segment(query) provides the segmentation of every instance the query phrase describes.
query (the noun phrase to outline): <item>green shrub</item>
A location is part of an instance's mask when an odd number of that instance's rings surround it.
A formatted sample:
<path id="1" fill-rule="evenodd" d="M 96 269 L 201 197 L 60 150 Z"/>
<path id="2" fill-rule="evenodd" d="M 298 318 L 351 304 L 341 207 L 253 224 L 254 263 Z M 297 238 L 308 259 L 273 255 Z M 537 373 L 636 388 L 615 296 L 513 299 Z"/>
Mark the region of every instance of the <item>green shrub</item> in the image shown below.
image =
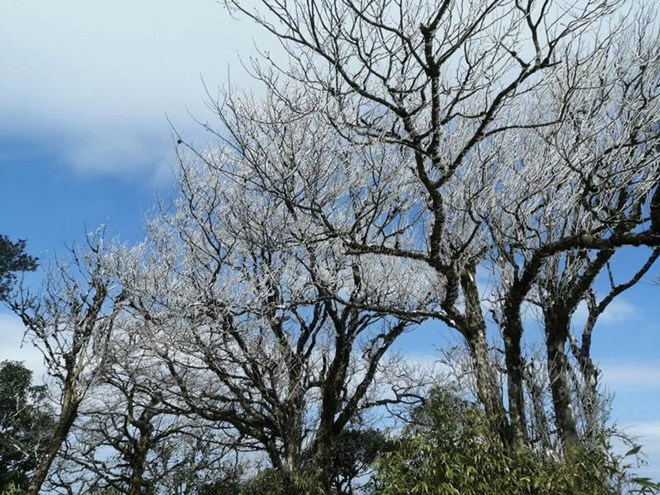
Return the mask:
<path id="1" fill-rule="evenodd" d="M 633 486 L 627 493 L 656 493 L 657 486 L 648 480 L 637 479 L 625 480 L 625 467 L 612 452 L 605 441 L 599 448 L 571 450 L 561 457 L 553 452 L 540 452 L 526 446 L 515 449 L 505 447 L 481 411 L 469 403 L 437 389 L 431 395 L 426 405 L 414 413 L 412 424 L 406 428 L 390 450 L 378 458 L 375 477 L 377 495 L 599 495 L 621 494 L 626 481 L 632 482 Z"/>
<path id="2" fill-rule="evenodd" d="M 22 495 L 24 492 L 22 488 L 21 488 L 17 485 L 13 483 L 11 483 L 2 489 L 1 495 Z"/>

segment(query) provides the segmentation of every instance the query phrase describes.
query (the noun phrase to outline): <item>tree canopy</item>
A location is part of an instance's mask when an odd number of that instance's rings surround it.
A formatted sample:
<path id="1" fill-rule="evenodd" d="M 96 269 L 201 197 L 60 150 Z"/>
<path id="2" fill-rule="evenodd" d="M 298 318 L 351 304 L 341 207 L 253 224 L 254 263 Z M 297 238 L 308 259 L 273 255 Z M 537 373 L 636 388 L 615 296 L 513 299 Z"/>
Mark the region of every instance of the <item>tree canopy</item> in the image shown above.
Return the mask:
<path id="1" fill-rule="evenodd" d="M 3 361 L 0 365 L 0 493 L 11 486 L 26 488 L 30 473 L 37 463 L 54 422 L 53 412 L 47 402 L 47 390 L 45 385 L 32 385 L 32 372 L 21 363 L 12 361 Z"/>
<path id="2" fill-rule="evenodd" d="M 5 298 L 16 278 L 16 272 L 32 271 L 36 269 L 37 265 L 37 259 L 29 255 L 25 252 L 26 240 L 11 241 L 7 236 L 0 234 L 0 300 Z"/>

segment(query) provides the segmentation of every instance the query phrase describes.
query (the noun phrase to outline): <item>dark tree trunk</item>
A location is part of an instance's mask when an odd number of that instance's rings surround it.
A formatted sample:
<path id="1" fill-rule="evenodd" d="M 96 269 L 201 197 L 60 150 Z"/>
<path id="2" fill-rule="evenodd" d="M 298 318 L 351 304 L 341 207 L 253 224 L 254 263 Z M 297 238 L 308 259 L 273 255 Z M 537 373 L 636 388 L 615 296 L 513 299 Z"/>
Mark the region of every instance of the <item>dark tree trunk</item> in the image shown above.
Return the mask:
<path id="1" fill-rule="evenodd" d="M 521 318 L 521 307 L 529 289 L 533 277 L 530 275 L 517 281 L 515 285 L 511 288 L 505 300 L 503 310 L 502 332 L 504 343 L 505 363 L 507 378 L 507 389 L 511 426 L 510 443 L 518 446 L 526 441 L 528 437 L 524 390 L 524 364 L 522 356 L 521 342 L 524 329 Z"/>
<path id="2" fill-rule="evenodd" d="M 510 333 L 505 330 L 504 334 L 505 356 L 505 360 L 507 379 L 507 389 L 509 406 L 510 428 L 510 440 L 513 445 L 519 445 L 525 442 L 527 438 L 527 421 L 525 412 L 524 389 L 523 364 L 521 345 L 522 330 L 520 326 L 520 331 L 515 331 Z"/>
<path id="3" fill-rule="evenodd" d="M 70 389 L 64 391 L 62 410 L 52 435 L 32 476 L 30 482 L 26 491 L 26 495 L 38 495 L 47 477 L 53 462 L 56 458 L 62 444 L 65 440 L 77 416 L 78 412 L 79 401 L 74 397 L 73 393 Z"/>
<path id="4" fill-rule="evenodd" d="M 130 477 L 127 495 L 144 495 L 149 492 L 147 484 L 144 478 L 148 454 L 151 447 L 151 440 L 154 426 L 151 423 L 152 416 L 146 413 L 137 426 L 140 434 L 139 438 L 133 440 L 134 444 L 134 448 L 132 457 L 129 461 L 130 467 Z"/>
<path id="5" fill-rule="evenodd" d="M 552 449 L 551 430 L 546 411 L 544 396 L 544 383 L 540 382 L 539 378 L 540 374 L 537 369 L 533 366 L 534 362 L 532 360 L 532 369 L 525 369 L 524 376 L 530 398 L 533 417 L 533 422 L 530 422 L 530 432 L 533 442 L 546 449 Z"/>
<path id="6" fill-rule="evenodd" d="M 315 457 L 313 461 L 313 480 L 322 494 L 330 493 L 334 464 L 334 455 L 337 433 L 335 419 L 340 407 L 341 386 L 344 381 L 349 362 L 350 356 L 346 351 L 351 348 L 345 344 L 345 335 L 338 335 L 336 342 L 336 353 L 328 372 L 322 398 L 320 419 L 314 452 Z"/>
<path id="7" fill-rule="evenodd" d="M 481 303 L 476 282 L 476 268 L 466 268 L 460 279 L 461 286 L 466 302 L 465 317 L 463 318 L 461 332 L 466 339 L 471 358 L 474 366 L 478 398 L 484 407 L 486 413 L 503 440 L 508 444 L 510 440 L 510 426 L 506 416 L 498 383 L 495 370 L 489 354 L 486 333 L 486 326 L 481 307 Z"/>
<path id="8" fill-rule="evenodd" d="M 335 435 L 330 431 L 329 434 L 322 433 L 323 437 L 317 448 L 316 453 L 315 466 L 316 470 L 315 475 L 315 483 L 318 487 L 320 493 L 329 494 L 331 489 L 332 483 L 333 467 L 335 463 L 334 457 L 336 440 Z"/>
<path id="9" fill-rule="evenodd" d="M 585 439 L 590 440 L 594 440 L 598 430 L 599 422 L 597 417 L 598 387 L 598 370 L 591 357 L 591 345 L 592 333 L 596 323 L 599 314 L 594 303 L 590 308 L 590 314 L 583 330 L 581 347 L 574 346 L 573 353 L 577 360 L 582 377 L 583 383 L 583 390 L 581 391 L 580 398 L 585 417 Z"/>
<path id="10" fill-rule="evenodd" d="M 471 358 L 474 366 L 478 399 L 482 404 L 489 419 L 498 432 L 502 440 L 509 444 L 510 434 L 510 426 L 506 416 L 494 369 L 489 356 L 485 332 L 480 329 L 474 329 L 466 334 L 466 336 Z"/>
<path id="11" fill-rule="evenodd" d="M 507 388 L 511 426 L 511 441 L 513 445 L 519 445 L 527 441 L 527 422 L 525 410 L 524 385 L 524 365 L 522 355 L 521 342 L 523 331 L 523 327 L 520 314 L 520 303 L 523 298 L 516 298 L 505 303 L 504 312 L 503 336 L 505 351 L 505 363 L 507 378 Z"/>
<path id="12" fill-rule="evenodd" d="M 565 350 L 567 342 L 570 322 L 570 318 L 567 313 L 558 308 L 551 308 L 546 314 L 546 320 L 545 324 L 546 336 L 547 363 L 555 417 L 555 423 L 564 447 L 580 445 L 580 441 L 571 403 L 571 394 L 568 376 L 569 368 L 568 360 Z"/>

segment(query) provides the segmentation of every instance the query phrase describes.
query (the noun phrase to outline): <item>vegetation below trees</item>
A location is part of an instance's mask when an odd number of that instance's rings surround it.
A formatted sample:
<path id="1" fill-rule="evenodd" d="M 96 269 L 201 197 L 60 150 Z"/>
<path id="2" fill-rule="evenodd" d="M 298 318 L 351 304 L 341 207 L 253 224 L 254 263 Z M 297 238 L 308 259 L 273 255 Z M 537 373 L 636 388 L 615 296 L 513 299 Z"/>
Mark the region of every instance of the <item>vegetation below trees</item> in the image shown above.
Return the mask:
<path id="1" fill-rule="evenodd" d="M 377 488 L 371 493 L 382 495 L 426 494 L 447 495 L 497 495 L 502 494 L 523 495 L 588 494 L 599 495 L 629 493 L 656 493 L 660 487 L 647 479 L 626 478 L 625 465 L 627 455 L 614 454 L 604 431 L 598 442 L 590 446 L 571 448 L 560 458 L 555 452 L 534 449 L 524 445 L 512 450 L 503 445 L 481 410 L 469 403 L 435 388 L 431 393 L 426 404 L 417 410 L 410 425 L 406 426 L 402 434 L 378 460 L 375 478 Z"/>

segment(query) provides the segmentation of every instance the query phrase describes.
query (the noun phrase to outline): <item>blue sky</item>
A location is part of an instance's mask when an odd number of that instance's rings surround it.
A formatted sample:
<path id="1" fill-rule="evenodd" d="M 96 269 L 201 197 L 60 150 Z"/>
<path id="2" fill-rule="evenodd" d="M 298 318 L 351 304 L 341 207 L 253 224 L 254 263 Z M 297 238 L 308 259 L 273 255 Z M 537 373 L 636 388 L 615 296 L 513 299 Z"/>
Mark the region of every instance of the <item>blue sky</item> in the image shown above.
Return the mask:
<path id="1" fill-rule="evenodd" d="M 168 119 L 187 136 L 200 143 L 205 138 L 190 116 L 208 120 L 202 78 L 211 90 L 226 81 L 228 72 L 236 85 L 249 88 L 251 83 L 239 63 L 238 53 L 246 57 L 255 53 L 254 43 L 271 48 L 274 42 L 247 22 L 234 20 L 213 0 L 153 0 L 104 2 L 35 0 L 0 0 L 0 194 L 3 204 L 0 215 L 0 232 L 14 239 L 27 238 L 29 251 L 46 262 L 66 244 L 82 241 L 84 231 L 106 223 L 110 233 L 130 242 L 142 239 L 141 222 L 157 195 L 169 195 L 174 158 Z M 614 413 L 619 425 L 645 442 L 650 464 L 647 473 L 660 477 L 660 289 L 643 282 L 620 298 L 603 318 L 595 334 L 594 353 L 604 369 L 604 380 L 615 394 Z M 27 345 L 20 349 L 21 329 L 16 319 L 0 308 L 0 359 L 23 359 L 38 371 L 40 359 Z M 421 359 L 434 359 L 433 349 L 457 340 L 440 327 L 430 325 L 403 338 L 400 349 Z M 639 250 L 622 255 L 618 267 L 624 271 L 640 261 Z"/>

